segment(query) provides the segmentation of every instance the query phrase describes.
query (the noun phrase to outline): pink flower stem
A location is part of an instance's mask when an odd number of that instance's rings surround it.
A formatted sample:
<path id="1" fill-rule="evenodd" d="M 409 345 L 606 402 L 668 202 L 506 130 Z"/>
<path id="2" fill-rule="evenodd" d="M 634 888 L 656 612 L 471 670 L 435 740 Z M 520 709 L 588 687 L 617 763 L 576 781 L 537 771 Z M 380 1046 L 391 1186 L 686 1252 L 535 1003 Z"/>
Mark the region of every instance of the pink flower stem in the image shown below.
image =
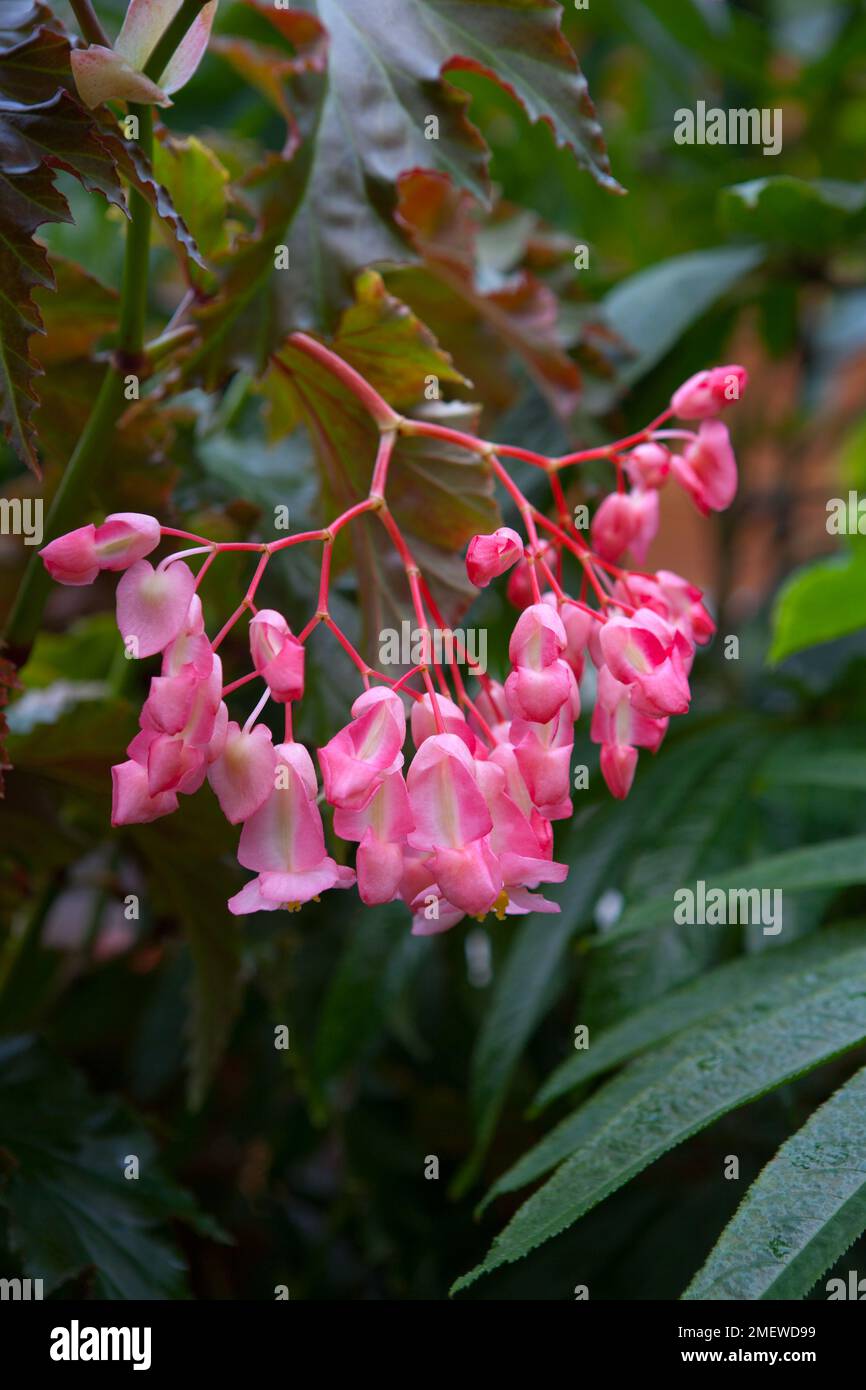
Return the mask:
<path id="1" fill-rule="evenodd" d="M 246 675 L 237 679 L 224 687 L 221 692 L 221 698 L 225 698 L 229 694 L 239 688 L 255 679 L 259 678 L 259 673 L 255 670 Z"/>

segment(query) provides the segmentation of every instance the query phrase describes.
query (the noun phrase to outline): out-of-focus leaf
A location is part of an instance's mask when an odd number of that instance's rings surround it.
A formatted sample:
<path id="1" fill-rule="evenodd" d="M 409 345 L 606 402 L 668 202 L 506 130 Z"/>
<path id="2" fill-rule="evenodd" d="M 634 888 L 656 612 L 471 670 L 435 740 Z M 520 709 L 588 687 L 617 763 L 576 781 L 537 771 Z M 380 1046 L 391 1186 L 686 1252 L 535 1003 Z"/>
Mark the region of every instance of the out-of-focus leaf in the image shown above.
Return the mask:
<path id="1" fill-rule="evenodd" d="M 790 1300 L 803 1298 L 866 1228 L 866 1171 L 863 1156 L 866 1145 L 866 1071 L 861 1071 L 813 1114 L 804 1127 L 785 1143 L 755 1181 L 706 1262 L 682 1296 L 686 1299 Z"/>
<path id="2" fill-rule="evenodd" d="M 210 146 L 192 134 L 182 139 L 166 135 L 155 142 L 153 164 L 155 178 L 167 189 L 173 205 L 189 230 L 203 256 L 209 258 L 217 256 L 227 248 L 229 237 L 227 224 L 228 206 L 228 172 Z"/>
<path id="3" fill-rule="evenodd" d="M 722 217 L 729 230 L 752 240 L 804 250 L 816 254 L 839 240 L 866 228 L 866 189 L 863 185 L 828 179 L 807 180 L 785 175 L 752 180 L 723 190 L 720 199 Z"/>
<path id="4" fill-rule="evenodd" d="M 762 247 L 722 247 L 686 253 L 661 262 L 626 279 L 607 295 L 601 305 L 602 317 L 609 327 L 622 341 L 628 354 L 620 370 L 620 381 L 631 384 L 647 373 L 677 341 L 684 331 L 714 303 L 760 264 L 765 254 Z"/>
<path id="5" fill-rule="evenodd" d="M 8 1212 L 10 1243 L 20 1256 L 26 1277 L 43 1279 L 48 1292 L 69 1279 L 86 1273 L 97 1297 L 107 1299 L 163 1299 L 188 1297 L 183 1260 L 160 1228 L 169 1219 L 181 1219 L 213 1238 L 222 1238 L 218 1228 L 200 1212 L 191 1195 L 160 1172 L 152 1139 L 114 1103 L 93 1097 L 81 1076 L 29 1038 L 13 1038 L 0 1043 L 0 1203 Z M 129 1178 L 124 1174 L 133 1156 L 138 1160 L 139 1176 Z"/>
<path id="6" fill-rule="evenodd" d="M 132 830 L 132 836 L 150 866 L 154 908 L 180 921 L 194 965 L 192 1009 L 189 1027 L 190 1040 L 188 1093 L 191 1109 L 200 1108 L 225 1049 L 240 1002 L 242 987 L 240 925 L 226 907 L 228 898 L 238 888 L 238 878 L 228 859 L 235 846 L 235 834 L 220 815 L 215 801 L 207 791 L 200 792 L 194 803 L 184 797 L 180 810 L 172 816 Z"/>
<path id="7" fill-rule="evenodd" d="M 776 598 L 773 615 L 773 638 L 769 658 L 774 664 L 803 649 L 847 635 L 866 626 L 866 558 L 859 552 L 850 557 L 837 557 L 812 564 L 796 572 L 783 586 Z"/>
<path id="8" fill-rule="evenodd" d="M 866 989 L 863 984 L 866 948 L 838 953 L 830 962 L 767 990 L 761 999 L 733 1009 L 631 1064 L 495 1186 L 497 1192 L 529 1181 L 570 1151 L 571 1155 L 544 1185 L 521 1206 L 481 1264 L 457 1281 L 452 1291 L 461 1290 L 484 1273 L 518 1259 L 557 1234 L 671 1148 L 729 1111 L 860 1043 L 866 1036 Z"/>
<path id="9" fill-rule="evenodd" d="M 577 404 L 581 382 L 580 372 L 565 350 L 558 323 L 558 306 L 555 294 L 526 269 L 510 275 L 499 275 L 483 287 L 479 282 L 476 261 L 476 225 L 472 195 L 456 186 L 444 175 L 416 170 L 400 179 L 397 218 L 435 278 L 483 321 L 489 331 L 489 351 L 498 338 L 518 355 L 532 378 L 562 416 L 568 416 Z"/>

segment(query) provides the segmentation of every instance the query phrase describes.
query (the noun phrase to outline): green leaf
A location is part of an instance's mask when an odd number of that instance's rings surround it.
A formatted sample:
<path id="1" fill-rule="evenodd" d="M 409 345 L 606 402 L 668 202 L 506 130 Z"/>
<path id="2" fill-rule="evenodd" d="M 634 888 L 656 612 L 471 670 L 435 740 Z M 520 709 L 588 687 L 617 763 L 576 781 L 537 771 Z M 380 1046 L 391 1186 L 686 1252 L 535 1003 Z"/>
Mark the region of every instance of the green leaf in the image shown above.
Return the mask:
<path id="1" fill-rule="evenodd" d="M 256 369 L 293 328 L 330 330 L 351 298 L 354 275 L 365 265 L 415 259 L 393 219 L 398 178 L 412 168 L 432 169 L 485 197 L 487 146 L 465 116 L 469 97 L 447 80 L 449 71 L 483 72 L 521 104 L 532 121 L 542 121 L 600 183 L 615 189 L 595 114 L 574 55 L 559 29 L 559 6 L 545 0 L 391 0 L 371 6 L 366 0 L 306 0 L 303 10 L 279 11 L 263 0 L 248 0 L 258 22 L 242 26 L 255 34 L 219 40 L 217 50 L 243 76 L 255 83 L 288 121 L 285 149 L 248 174 L 243 187 L 257 202 L 255 227 L 227 264 L 222 294 L 201 316 L 206 342 L 195 362 L 212 381 L 233 363 Z M 290 268 L 275 272 L 274 247 L 287 246 Z"/>
<path id="2" fill-rule="evenodd" d="M 866 1228 L 866 1170 L 862 1159 L 866 1145 L 866 1072 L 860 1071 L 811 1116 L 805 1126 L 786 1142 L 754 1182 L 706 1262 L 682 1296 L 686 1299 L 790 1300 L 803 1298 Z"/>
<path id="3" fill-rule="evenodd" d="M 606 296 L 601 305 L 604 321 L 623 341 L 630 353 L 620 373 L 620 380 L 629 385 L 646 374 L 678 340 L 685 330 L 713 304 L 759 265 L 765 256 L 762 247 L 721 247 L 682 254 L 640 271 L 621 283 Z"/>
<path id="4" fill-rule="evenodd" d="M 860 552 L 850 557 L 835 557 L 817 562 L 799 570 L 787 580 L 778 593 L 773 611 L 773 638 L 768 661 L 775 664 L 804 649 L 845 636 L 866 627 L 866 558 Z"/>
<path id="5" fill-rule="evenodd" d="M 227 222 L 228 212 L 228 172 L 210 147 L 194 135 L 177 139 L 166 134 L 154 144 L 153 170 L 156 180 L 168 191 L 172 204 L 188 229 L 201 254 L 208 258 L 217 256 L 227 248 L 229 237 Z"/>
<path id="6" fill-rule="evenodd" d="M 742 865 L 706 881 L 707 890 L 752 889 L 778 890 L 782 894 L 818 888 L 839 888 L 866 882 L 866 836 L 855 836 L 787 851 Z M 615 928 L 595 940 L 593 944 L 599 945 L 646 930 L 667 925 L 672 921 L 676 906 L 673 888 L 670 893 L 628 910 Z"/>
<path id="7" fill-rule="evenodd" d="M 804 757 L 793 757 L 782 748 L 778 755 L 772 755 L 763 765 L 761 771 L 761 781 L 771 787 L 788 786 L 820 787 L 841 790 L 866 790 L 866 751 L 851 748 L 837 751 L 811 751 Z"/>
<path id="8" fill-rule="evenodd" d="M 174 1299 L 188 1297 L 184 1262 L 161 1228 L 170 1219 L 182 1219 L 213 1238 L 223 1238 L 217 1227 L 200 1212 L 191 1196 L 160 1172 L 152 1139 L 114 1102 L 92 1096 L 81 1076 L 30 1038 L 16 1038 L 0 1041 L 0 1203 L 8 1212 L 10 1245 L 20 1255 L 26 1277 L 44 1279 L 47 1292 L 85 1272 L 92 1280 L 93 1296 L 104 1299 Z M 123 1173 L 131 1155 L 139 1160 L 139 1178 L 127 1179 Z"/>
<path id="9" fill-rule="evenodd" d="M 721 217 L 729 231 L 756 241 L 785 246 L 817 254 L 841 239 L 866 228 L 866 189 L 864 185 L 829 179 L 808 180 L 783 175 L 752 180 L 723 190 L 720 196 Z"/>
<path id="10" fill-rule="evenodd" d="M 454 1293 L 495 1268 L 518 1259 L 557 1234 L 669 1150 L 731 1110 L 857 1045 L 866 1037 L 866 948 L 841 951 L 831 961 L 767 988 L 763 996 L 747 1005 L 735 1007 L 705 1026 L 683 1033 L 668 1045 L 632 1063 L 528 1155 L 495 1186 L 496 1193 L 531 1180 L 567 1154 L 571 1154 L 546 1183 L 526 1201 L 495 1241 L 483 1263 L 456 1282 Z"/>
<path id="11" fill-rule="evenodd" d="M 191 1016 L 189 1026 L 188 1100 L 192 1110 L 200 1108 L 227 1045 L 240 1002 L 242 990 L 241 934 L 238 919 L 228 912 L 227 899 L 239 886 L 229 858 L 234 847 L 234 833 L 222 818 L 212 797 L 199 798 L 194 804 L 188 801 L 169 820 L 135 828 L 131 833 L 150 866 L 150 878 L 156 910 L 177 918 L 182 926 L 194 966 Z M 208 865 L 205 874 L 195 866 Z"/>
<path id="12" fill-rule="evenodd" d="M 348 943 L 338 964 L 323 1004 L 314 1049 L 313 1069 L 316 1082 L 323 1085 L 349 1067 L 357 1064 L 370 1044 L 380 1035 L 395 997 L 411 972 L 419 966 L 425 951 L 425 943 L 408 933 L 405 912 L 396 907 L 384 907 L 373 912 L 363 907 L 348 924 Z"/>
<path id="13" fill-rule="evenodd" d="M 731 961 L 672 991 L 609 1028 L 592 1037 L 588 1049 L 577 1051 L 554 1071 L 539 1092 L 535 1104 L 539 1110 L 567 1092 L 626 1062 L 637 1054 L 730 1007 L 732 999 L 741 1004 L 761 995 L 768 984 L 833 956 L 838 950 L 866 942 L 866 926 L 850 925 L 823 930 L 789 946 L 776 948 Z"/>

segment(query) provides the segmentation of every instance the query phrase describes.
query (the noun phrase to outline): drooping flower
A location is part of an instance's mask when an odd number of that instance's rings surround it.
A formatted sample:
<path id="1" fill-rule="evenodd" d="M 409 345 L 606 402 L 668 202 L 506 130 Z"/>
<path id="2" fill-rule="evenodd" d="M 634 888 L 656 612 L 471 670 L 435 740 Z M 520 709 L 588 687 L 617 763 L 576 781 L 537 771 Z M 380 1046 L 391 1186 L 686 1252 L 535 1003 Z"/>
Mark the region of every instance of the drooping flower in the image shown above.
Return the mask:
<path id="1" fill-rule="evenodd" d="M 369 802 L 360 810 L 337 808 L 334 817 L 334 831 L 341 838 L 358 843 L 356 867 L 359 895 L 367 905 L 387 903 L 398 897 L 404 874 L 404 849 L 407 837 L 415 824 L 404 779 L 401 771 L 394 771 L 386 776 Z"/>
<path id="2" fill-rule="evenodd" d="M 738 478 L 736 461 L 726 426 L 717 420 L 706 420 L 700 426 L 698 435 L 685 449 L 682 455 L 673 455 L 672 466 L 674 476 L 689 494 L 702 514 L 707 515 L 711 510 L 720 511 L 729 507 L 736 493 Z"/>
<path id="3" fill-rule="evenodd" d="M 548 604 L 542 602 L 525 608 L 515 626 L 509 644 L 509 655 L 513 668 L 505 683 L 506 696 L 513 715 L 531 722 L 548 723 L 571 698 L 575 677 L 561 655 L 567 644 L 567 635 L 559 614 Z"/>
<path id="4" fill-rule="evenodd" d="M 693 650 L 687 640 L 658 614 L 649 609 L 639 609 L 630 617 L 616 615 L 609 619 L 601 629 L 599 640 L 603 659 L 617 680 L 634 688 L 631 697 L 634 708 L 640 712 L 655 717 L 686 713 L 690 699 L 686 662 L 690 661 Z"/>
<path id="5" fill-rule="evenodd" d="M 612 493 L 605 498 L 594 515 L 591 528 L 591 537 L 594 550 L 604 559 L 615 562 L 630 548 L 638 562 L 643 562 L 650 543 L 655 537 L 658 528 L 659 508 L 657 491 L 650 489 L 637 489 L 628 493 Z"/>
<path id="6" fill-rule="evenodd" d="M 185 563 L 177 561 L 155 570 L 149 561 L 141 559 L 125 572 L 118 585 L 116 598 L 118 626 L 128 650 L 135 658 L 144 658 L 164 650 L 183 628 L 195 589 L 193 573 Z"/>
<path id="7" fill-rule="evenodd" d="M 336 734 L 318 753 L 327 801 L 337 808 L 360 810 L 370 801 L 385 779 L 404 765 L 402 751 L 406 730 L 405 714 L 399 697 L 386 688 L 378 687 L 365 692 L 352 705 L 352 721 Z"/>
<path id="8" fill-rule="evenodd" d="M 188 82 L 196 70 L 207 46 L 218 0 L 211 0 L 201 9 L 156 82 L 145 76 L 144 69 L 152 53 L 181 6 L 182 0 L 131 0 L 119 34 L 113 48 L 95 44 L 72 50 L 70 58 L 75 84 L 84 103 L 91 108 L 111 100 L 171 106 L 170 97 Z"/>
<path id="9" fill-rule="evenodd" d="M 229 910 L 236 915 L 287 908 L 293 910 L 332 887 L 350 887 L 356 879 L 353 871 L 337 864 L 326 852 L 321 816 L 315 801 L 315 782 L 312 795 L 305 774 L 310 757 L 300 745 L 282 744 L 275 748 L 275 782 L 267 799 L 243 825 L 237 857 L 242 866 L 256 871 L 256 877 L 228 901 Z"/>
<path id="10" fill-rule="evenodd" d="M 216 795 L 223 813 L 231 824 L 237 824 L 248 819 L 262 806 L 272 790 L 274 779 L 275 756 L 271 733 L 265 724 L 257 724 L 247 732 L 234 721 L 229 721 L 222 752 L 208 768 L 207 777 Z"/>
<path id="11" fill-rule="evenodd" d="M 488 535 L 476 535 L 469 544 L 466 559 L 467 576 L 476 587 L 485 587 L 495 578 L 506 572 L 523 557 L 524 547 L 520 536 L 510 527 L 502 527 Z"/>
<path id="12" fill-rule="evenodd" d="M 492 819 L 476 780 L 474 762 L 466 746 L 457 735 L 436 734 L 425 740 L 409 767 L 407 785 L 415 828 L 408 837 L 410 847 L 430 852 L 432 877 L 450 903 L 468 913 L 479 914 L 489 910 L 502 888 L 501 869 L 487 839 L 492 827 Z"/>
<path id="13" fill-rule="evenodd" d="M 155 549 L 162 537 L 159 522 L 149 515 L 137 513 L 116 513 L 108 516 L 101 526 L 86 525 L 55 539 L 39 551 L 46 568 L 53 580 L 67 585 L 80 586 L 91 584 L 101 570 L 117 571 L 126 569 Z"/>
<path id="14" fill-rule="evenodd" d="M 688 379 L 674 394 L 671 401 L 671 408 L 674 414 L 685 420 L 705 420 L 715 415 L 726 406 L 740 400 L 749 380 L 746 370 L 741 365 L 732 364 L 699 372 Z"/>
<path id="15" fill-rule="evenodd" d="M 625 459 L 625 469 L 634 488 L 649 489 L 658 489 L 663 485 L 669 475 L 671 464 L 671 454 L 668 448 L 656 441 L 649 441 L 634 448 Z"/>
<path id="16" fill-rule="evenodd" d="M 251 654 L 256 671 L 266 681 L 272 696 L 277 702 L 284 703 L 300 698 L 304 689 L 305 648 L 292 633 L 286 619 L 275 610 L 263 609 L 256 613 L 250 623 L 249 632 Z"/>

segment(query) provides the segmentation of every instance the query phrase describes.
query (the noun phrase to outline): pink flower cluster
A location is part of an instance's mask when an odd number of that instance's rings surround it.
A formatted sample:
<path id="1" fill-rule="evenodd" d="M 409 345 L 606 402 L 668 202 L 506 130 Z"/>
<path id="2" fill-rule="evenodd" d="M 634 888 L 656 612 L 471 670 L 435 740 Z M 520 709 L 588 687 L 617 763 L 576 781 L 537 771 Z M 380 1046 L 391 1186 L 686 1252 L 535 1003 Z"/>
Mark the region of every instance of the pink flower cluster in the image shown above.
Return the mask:
<path id="1" fill-rule="evenodd" d="M 328 613 L 329 554 L 338 529 L 364 510 L 380 514 L 376 491 L 323 529 L 273 543 L 218 543 L 161 526 L 153 517 L 123 512 L 54 540 L 40 552 L 50 574 L 62 584 L 89 584 L 101 570 L 123 571 L 117 589 L 117 623 L 130 657 L 161 656 L 124 762 L 113 768 L 113 825 L 154 821 L 208 781 L 228 822 L 240 826 L 238 862 L 253 875 L 227 905 L 234 914 L 297 908 L 329 889 L 354 885 L 369 906 L 401 899 L 412 912 L 415 934 L 440 933 L 468 915 L 558 912 L 536 889 L 565 879 L 568 867 L 553 858 L 553 822 L 572 814 L 571 760 L 587 655 L 598 674 L 590 736 L 601 745 L 601 771 L 614 797 L 629 793 L 640 747 L 656 752 L 672 717 L 689 709 L 689 674 L 696 648 L 715 631 L 698 590 L 670 571 L 636 574 L 613 563 L 627 546 L 639 554 L 651 535 L 657 489 L 672 471 L 703 508 L 728 505 L 737 476 L 725 429 L 709 415 L 745 383 L 742 368 L 720 368 L 691 379 L 675 394 L 671 412 L 703 422 L 678 459 L 659 438 L 682 433 L 649 427 L 632 447 L 607 453 L 633 482 L 632 494 L 615 493 L 597 511 L 591 547 L 568 522 L 558 490 L 559 524 L 532 507 L 491 453 L 493 471 L 517 502 L 528 538 L 508 527 L 472 539 L 466 559 L 468 576 L 479 588 L 509 571 L 508 595 L 520 610 L 509 644 L 509 671 L 503 685 L 480 673 L 471 696 L 456 665 L 450 670 L 456 701 L 441 669 L 423 664 L 397 679 L 372 670 L 356 652 Z M 309 751 L 292 735 L 292 707 L 304 694 L 306 637 L 322 620 L 352 658 L 364 681 L 348 722 L 318 752 L 319 776 Z M 325 542 L 317 614 L 298 636 L 279 612 L 255 607 L 254 596 L 265 567 L 276 551 L 306 539 Z M 207 635 L 199 585 L 217 554 L 232 549 L 258 553 L 257 571 L 237 611 L 213 639 Z M 248 611 L 251 673 L 225 686 L 218 648 L 228 630 Z M 419 621 L 442 619 L 393 517 L 382 518 L 404 564 Z M 225 697 L 252 679 L 264 683 L 264 694 L 243 725 L 230 718 Z M 321 803 L 332 808 L 334 837 L 357 847 L 353 869 L 328 852 Z M 563 551 L 574 554 L 585 570 L 580 599 L 569 596 L 561 586 Z M 285 733 L 280 743 L 259 717 L 268 699 L 284 707 Z M 196 543 L 153 564 L 146 558 L 167 535 Z M 640 518 L 636 532 L 607 506 L 618 497 Z M 384 481 L 393 434 L 383 444 L 375 476 Z M 193 555 L 207 555 L 196 576 L 185 561 Z M 407 731 L 415 752 L 405 766 Z M 562 467 L 591 452 L 554 462 Z M 420 674 L 423 691 L 408 685 Z"/>
<path id="2" fill-rule="evenodd" d="M 702 514 L 726 509 L 733 500 L 737 486 L 737 467 L 727 427 L 713 416 L 728 403 L 738 400 L 747 382 L 744 368 L 732 364 L 702 372 L 692 377 L 672 396 L 671 413 L 685 420 L 700 422 L 697 432 L 684 430 L 657 430 L 651 439 L 632 449 L 621 461 L 632 489 L 613 492 L 603 500 L 592 519 L 591 538 L 594 551 L 604 560 L 617 561 L 628 549 L 641 565 L 659 527 L 659 491 L 670 475 L 684 488 Z M 673 453 L 664 440 L 683 440 L 683 452 Z"/>

